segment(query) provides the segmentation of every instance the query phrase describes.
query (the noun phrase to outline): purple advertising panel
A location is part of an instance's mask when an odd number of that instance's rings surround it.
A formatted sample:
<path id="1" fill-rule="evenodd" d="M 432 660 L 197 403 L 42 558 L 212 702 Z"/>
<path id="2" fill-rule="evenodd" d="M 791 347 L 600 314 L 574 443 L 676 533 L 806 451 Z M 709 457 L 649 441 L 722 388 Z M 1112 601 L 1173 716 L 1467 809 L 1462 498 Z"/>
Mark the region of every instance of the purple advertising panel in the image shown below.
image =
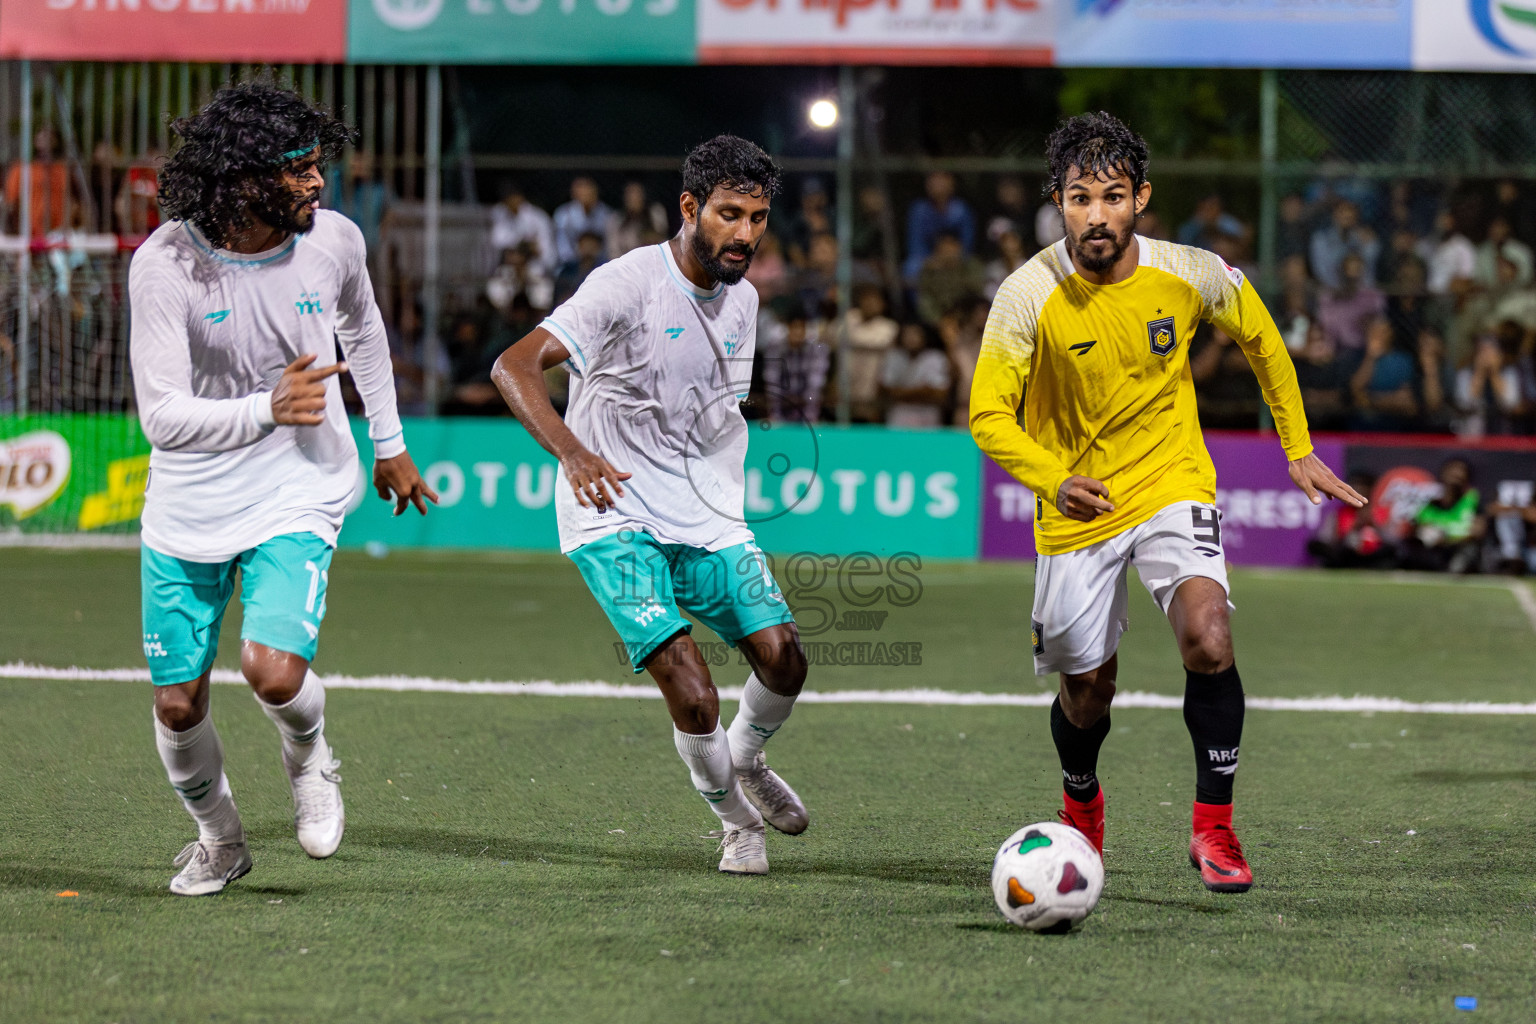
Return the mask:
<path id="1" fill-rule="evenodd" d="M 1211 433 L 1205 439 L 1218 473 L 1217 505 L 1222 509 L 1222 540 L 1229 562 L 1241 565 L 1290 566 L 1307 564 L 1306 544 L 1327 511 L 1327 506 L 1313 506 L 1288 478 L 1286 459 L 1274 436 Z M 982 558 L 987 559 L 1025 559 L 1034 557 L 1033 528 L 1035 501 L 1033 494 L 990 460 L 985 458 L 983 480 Z M 1337 472 L 1343 472 L 1345 445 L 1336 441 L 1316 441 L 1316 454 Z"/>

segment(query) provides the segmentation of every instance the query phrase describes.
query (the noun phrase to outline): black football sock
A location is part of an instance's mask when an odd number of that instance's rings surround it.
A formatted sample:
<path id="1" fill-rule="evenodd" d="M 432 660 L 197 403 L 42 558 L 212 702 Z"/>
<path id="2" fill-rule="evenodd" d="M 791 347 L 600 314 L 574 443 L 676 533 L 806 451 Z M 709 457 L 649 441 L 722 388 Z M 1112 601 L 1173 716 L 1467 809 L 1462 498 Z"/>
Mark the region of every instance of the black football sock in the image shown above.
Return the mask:
<path id="1" fill-rule="evenodd" d="M 1212 804 L 1231 804 L 1245 709 L 1244 693 L 1235 664 L 1219 672 L 1207 674 L 1186 670 L 1186 691 L 1183 710 L 1184 720 L 1192 738 L 1196 759 L 1196 798 L 1198 802 Z"/>
<path id="2" fill-rule="evenodd" d="M 1108 712 L 1095 724 L 1086 729 L 1081 729 L 1071 723 L 1065 714 L 1058 695 L 1051 707 L 1051 730 L 1061 763 L 1065 793 L 1082 802 L 1091 802 L 1100 790 L 1096 769 L 1099 751 L 1110 729 L 1110 716 Z"/>

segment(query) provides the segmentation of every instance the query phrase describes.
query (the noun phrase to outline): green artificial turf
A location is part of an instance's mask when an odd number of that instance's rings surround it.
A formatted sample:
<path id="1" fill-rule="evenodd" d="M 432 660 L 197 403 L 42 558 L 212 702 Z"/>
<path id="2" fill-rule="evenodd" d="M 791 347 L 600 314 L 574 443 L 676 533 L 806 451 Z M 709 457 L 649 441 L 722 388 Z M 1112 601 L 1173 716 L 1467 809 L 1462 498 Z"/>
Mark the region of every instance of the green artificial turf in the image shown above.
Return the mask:
<path id="1" fill-rule="evenodd" d="M 1237 822 L 1258 880 L 1246 896 L 1206 894 L 1185 856 L 1193 771 L 1188 736 L 1177 711 L 1117 710 L 1100 767 L 1108 799 L 1107 888 L 1098 909 L 1069 936 L 1036 936 L 1003 924 L 986 879 L 996 845 L 1021 824 L 1053 817 L 1061 790 L 1043 708 L 806 704 L 770 745 L 772 760 L 808 800 L 814 825 L 802 838 L 771 835 L 766 879 L 716 874 L 709 813 L 688 784 L 659 701 L 331 691 L 327 732 L 343 762 L 348 837 L 331 861 L 309 861 L 295 844 L 275 731 L 241 686 L 216 686 L 212 702 L 256 863 L 252 873 L 215 898 L 170 896 L 171 858 L 195 832 L 166 783 L 153 747 L 147 683 L 0 681 L 0 1021 L 1035 1021 L 1532 1021 L 1536 1010 L 1536 718 L 1251 711 L 1244 739 Z M 1235 573 L 1239 661 L 1250 693 L 1289 696 L 1360 693 L 1423 700 L 1536 700 L 1536 633 L 1502 583 L 1393 583 L 1374 576 Z M 393 555 L 383 560 L 338 555 L 317 669 L 348 674 L 404 673 L 460 679 L 632 679 L 615 657 L 608 628 L 569 564 L 547 557 Z M 1039 691 L 1027 660 L 1028 567 L 925 566 L 921 600 L 892 612 L 875 638 L 923 643 L 921 666 L 813 669 L 810 687 Z M 2 551 L 0 567 L 11 610 L 0 626 L 0 662 L 137 667 L 137 568 L 132 553 Z M 1133 629 L 1122 648 L 1123 686 L 1177 694 L 1183 682 L 1168 629 L 1133 585 Z M 239 621 L 230 619 L 221 660 L 232 667 Z M 1455 996 L 1477 996 L 1473 1014 L 1455 1011 Z"/>

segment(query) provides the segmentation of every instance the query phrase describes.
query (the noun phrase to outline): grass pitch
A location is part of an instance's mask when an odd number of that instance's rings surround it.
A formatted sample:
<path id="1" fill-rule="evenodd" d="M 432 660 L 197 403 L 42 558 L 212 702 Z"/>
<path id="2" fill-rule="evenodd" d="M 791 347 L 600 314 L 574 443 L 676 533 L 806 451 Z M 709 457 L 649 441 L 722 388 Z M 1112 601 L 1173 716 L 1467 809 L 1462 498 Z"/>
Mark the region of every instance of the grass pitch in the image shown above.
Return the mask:
<path id="1" fill-rule="evenodd" d="M 806 796 L 814 822 L 804 837 L 769 836 L 772 875 L 758 879 L 717 875 L 707 808 L 691 793 L 659 701 L 331 691 L 327 731 L 342 760 L 349 831 L 336 858 L 310 862 L 294 843 L 276 733 L 241 687 L 216 686 L 213 707 L 257 866 L 221 896 L 194 900 L 169 895 L 170 857 L 195 833 L 165 781 L 153 749 L 147 684 L 0 680 L 0 1021 L 1255 1021 L 1536 1020 L 1536 718 L 1516 716 L 1249 712 L 1236 818 L 1259 883 L 1245 896 L 1206 894 L 1184 856 L 1193 776 L 1188 737 L 1177 711 L 1119 710 L 1101 762 L 1109 813 L 1106 892 L 1096 912 L 1070 936 L 1035 936 L 1003 924 L 986 880 L 995 846 L 1021 824 L 1054 816 L 1060 784 L 1043 708 L 805 705 L 770 747 L 773 762 Z M 1271 697 L 1363 693 L 1419 700 L 1536 701 L 1536 630 L 1503 585 L 1390 582 L 1380 577 L 1239 572 L 1233 577 L 1238 660 L 1249 693 Z M 398 673 L 448 678 L 630 681 L 607 625 L 567 562 L 546 557 L 393 555 L 380 561 L 344 554 L 336 559 L 317 670 L 355 675 Z M 921 600 L 890 612 L 877 635 L 828 631 L 816 640 L 879 639 L 922 643 L 922 665 L 895 668 L 813 667 L 809 688 L 1040 692 L 1052 684 L 1028 674 L 1028 567 L 936 565 L 923 568 Z M 139 666 L 137 560 L 133 553 L 0 550 L 11 613 L 0 626 L 0 660 L 110 668 Z M 1174 694 L 1183 686 L 1176 651 L 1151 602 L 1133 586 L 1133 628 L 1122 648 L 1122 687 Z M 220 663 L 234 667 L 239 617 L 230 615 Z M 1453 1009 L 1455 996 L 1479 998 L 1471 1016 Z M 717 680 L 737 684 L 745 671 L 730 664 Z"/>

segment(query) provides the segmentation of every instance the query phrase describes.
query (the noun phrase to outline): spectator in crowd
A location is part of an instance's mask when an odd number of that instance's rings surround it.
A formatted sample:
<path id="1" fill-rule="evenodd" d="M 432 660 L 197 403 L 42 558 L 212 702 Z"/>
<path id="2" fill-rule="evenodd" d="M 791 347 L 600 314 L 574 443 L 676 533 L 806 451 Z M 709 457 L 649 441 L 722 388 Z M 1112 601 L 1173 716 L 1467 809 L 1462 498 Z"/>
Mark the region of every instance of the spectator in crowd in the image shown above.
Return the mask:
<path id="1" fill-rule="evenodd" d="M 502 184 L 500 201 L 492 208 L 490 242 L 493 249 L 499 252 L 518 248 L 526 243 L 529 247 L 529 258 L 545 275 L 552 275 L 559 263 L 554 238 L 554 224 L 548 213 L 528 201 L 520 185 L 512 181 L 506 181 Z"/>
<path id="2" fill-rule="evenodd" d="M 443 411 L 448 414 L 467 415 L 503 415 L 506 411 L 505 404 L 490 378 L 491 370 L 503 349 L 498 346 L 504 337 L 493 334 L 488 339 L 484 330 L 485 314 L 483 310 L 475 315 L 463 315 L 454 321 L 450 331 L 448 349 L 453 368 L 452 387 Z"/>
<path id="3" fill-rule="evenodd" d="M 1386 314 L 1388 304 L 1382 293 L 1366 283 L 1363 259 L 1351 252 L 1343 258 L 1338 269 L 1338 285 L 1324 290 L 1317 303 L 1317 318 L 1337 350 L 1361 351 L 1364 347 L 1367 326 Z"/>
<path id="4" fill-rule="evenodd" d="M 937 324 L 940 318 L 965 299 L 982 296 L 986 285 L 985 270 L 979 260 L 967 253 L 962 239 L 954 233 L 944 232 L 938 236 L 931 252 L 920 271 L 917 286 L 917 311 L 923 322 Z"/>
<path id="5" fill-rule="evenodd" d="M 998 256 L 986 265 L 983 293 L 989 302 L 993 299 L 1004 281 L 1030 258 L 1025 248 L 1023 238 L 1018 227 L 1014 226 L 1000 234 L 996 240 Z"/>
<path id="6" fill-rule="evenodd" d="M 986 219 L 986 237 L 995 252 L 1000 250 L 1002 236 L 1012 232 L 1022 240 L 1032 230 L 1033 213 L 1029 207 L 1029 198 L 1023 181 L 1016 176 L 1004 175 L 997 180 L 994 205 Z"/>
<path id="7" fill-rule="evenodd" d="M 1300 194 L 1288 193 L 1279 204 L 1276 241 L 1276 257 L 1281 263 L 1300 256 L 1304 261 L 1308 251 L 1312 230 L 1306 202 Z"/>
<path id="8" fill-rule="evenodd" d="M 371 272 L 377 275 L 377 269 L 371 265 L 376 261 L 384 223 L 395 201 L 392 191 L 377 175 L 372 154 L 356 148 L 348 158 L 344 183 L 338 188 L 332 187 L 329 205 L 355 223 L 362 233 L 369 258 Z"/>
<path id="9" fill-rule="evenodd" d="M 1487 515 L 1492 521 L 1496 545 L 1497 571 L 1517 575 L 1536 572 L 1536 501 L 1530 481 L 1513 480 L 1500 482 L 1497 500 L 1488 506 Z"/>
<path id="10" fill-rule="evenodd" d="M 1502 259 L 1512 263 L 1516 271 L 1513 283 L 1520 286 L 1532 284 L 1533 275 L 1533 256 L 1531 247 L 1513 237 L 1511 224 L 1504 216 L 1495 216 L 1489 223 L 1486 240 L 1477 248 L 1473 279 L 1482 288 L 1495 288 L 1504 283 L 1498 272 L 1498 262 Z"/>
<path id="11" fill-rule="evenodd" d="M 1374 507 L 1356 508 L 1342 502 L 1330 502 L 1319 529 L 1307 545 L 1307 552 L 1328 568 L 1388 567 L 1394 562 L 1397 553 L 1376 524 Z M 1367 474 L 1352 473 L 1347 483 L 1359 493 L 1369 495 L 1375 484 L 1375 478 Z"/>
<path id="12" fill-rule="evenodd" d="M 1391 292 L 1387 300 L 1387 316 L 1393 325 L 1396 346 L 1410 351 L 1416 344 L 1421 333 L 1426 330 L 1443 331 L 1443 326 L 1427 298 L 1425 287 L 1425 266 L 1417 256 L 1410 256 L 1398 264 L 1390 286 Z"/>
<path id="13" fill-rule="evenodd" d="M 796 422 L 815 423 L 819 421 L 830 362 L 829 349 L 820 341 L 816 327 L 800 310 L 793 310 L 784 322 L 783 343 L 773 346 L 765 355 L 764 380 L 770 419 L 776 422 Z"/>
<path id="14" fill-rule="evenodd" d="M 57 135 L 51 127 L 45 126 L 35 131 L 33 158 L 30 164 L 31 228 L 33 238 L 78 226 L 81 213 L 80 203 L 67 162 L 57 156 Z M 20 208 L 22 163 L 16 162 L 10 166 L 5 177 L 4 194 L 7 230 L 13 233 L 20 233 Z"/>
<path id="15" fill-rule="evenodd" d="M 637 181 L 629 181 L 624 187 L 621 211 L 610 220 L 610 231 L 606 243 L 608 258 L 615 258 L 642 246 L 657 244 L 669 236 L 669 223 L 665 209 L 659 202 L 649 200 L 644 185 Z"/>
<path id="16" fill-rule="evenodd" d="M 982 340 L 990 307 L 989 301 L 976 297 L 970 297 L 953 308 L 939 320 L 938 332 L 949 357 L 954 387 L 954 406 L 951 419 L 955 426 L 967 427 L 969 423 L 969 403 L 971 387 L 982 345 Z"/>
<path id="17" fill-rule="evenodd" d="M 1043 249 L 1053 245 L 1064 237 L 1065 233 L 1064 223 L 1060 209 L 1052 199 L 1048 198 L 1036 210 L 1034 225 L 1035 242 L 1038 249 Z M 1143 214 L 1142 222 L 1138 224 L 1138 231 L 1145 234 L 1145 222 L 1148 214 Z M 1161 237 L 1148 235 L 1147 237 Z"/>
<path id="18" fill-rule="evenodd" d="M 1491 212 L 1493 216 L 1504 219 L 1511 226 L 1513 237 L 1530 246 L 1536 246 L 1536 204 L 1529 193 L 1524 190 L 1519 183 L 1511 179 L 1502 179 L 1495 186 L 1493 203 Z"/>
<path id="19" fill-rule="evenodd" d="M 1375 233 L 1361 222 L 1358 210 L 1353 203 L 1341 199 L 1334 202 L 1330 223 L 1312 233 L 1309 249 L 1313 274 L 1324 287 L 1335 288 L 1340 284 L 1339 270 L 1346 256 L 1354 255 L 1360 258 L 1363 270 L 1361 280 L 1364 285 L 1374 286 L 1377 261 L 1380 254 L 1380 243 Z"/>
<path id="20" fill-rule="evenodd" d="M 758 292 L 760 303 L 765 305 L 787 293 L 791 284 L 791 269 L 784 256 L 781 244 L 777 235 L 770 228 L 763 235 L 755 252 L 746 276 Z"/>
<path id="21" fill-rule="evenodd" d="M 1316 321 L 1316 299 L 1314 286 L 1307 273 L 1305 255 L 1294 254 L 1281 262 L 1279 274 L 1280 295 L 1278 301 L 1271 304 L 1277 325 L 1290 352 L 1297 353 L 1306 345 L 1309 332 Z"/>
<path id="22" fill-rule="evenodd" d="M 829 306 L 835 309 L 837 302 L 837 278 L 838 244 L 835 236 L 829 233 L 821 233 L 811 239 L 804 266 L 796 271 L 793 278 L 793 297 L 809 319 L 823 318 L 823 311 Z"/>
<path id="23" fill-rule="evenodd" d="M 1220 194 L 1212 193 L 1202 198 L 1197 204 L 1191 217 L 1180 226 L 1176 234 L 1176 241 L 1180 244 L 1211 250 L 1218 235 L 1229 235 L 1246 242 L 1250 230 L 1239 220 L 1224 209 Z"/>
<path id="24" fill-rule="evenodd" d="M 846 322 L 848 337 L 848 397 L 851 417 L 855 422 L 878 423 L 884 419 L 881 397 L 882 368 L 886 355 L 895 343 L 902 327 L 887 314 L 887 302 L 883 290 L 872 282 L 855 286 L 853 293 L 854 308 L 848 312 Z M 837 343 L 837 334 L 833 333 L 829 339 Z"/>
<path id="25" fill-rule="evenodd" d="M 887 219 L 891 216 L 885 190 L 876 185 L 866 185 L 858 191 L 856 214 L 854 218 L 852 256 L 857 260 L 878 264 L 885 259 L 885 233 Z"/>
<path id="26" fill-rule="evenodd" d="M 1307 330 L 1304 344 L 1294 360 L 1297 378 L 1310 425 L 1320 430 L 1342 430 L 1346 425 L 1349 412 L 1351 365 L 1339 356 L 1333 340 L 1319 323 L 1313 322 Z"/>
<path id="27" fill-rule="evenodd" d="M 1390 321 L 1384 315 L 1371 320 L 1367 329 L 1363 357 L 1350 382 L 1355 411 L 1353 427 L 1362 430 L 1392 430 L 1409 429 L 1420 408 L 1414 388 L 1415 373 L 1413 359 L 1393 345 L 1393 331 Z"/>
<path id="28" fill-rule="evenodd" d="M 558 306 L 572 296 L 592 271 L 605 262 L 605 241 L 603 236 L 594 231 L 584 231 L 578 236 L 574 256 L 560 266 L 554 278 L 553 295 L 554 305 Z"/>
<path id="29" fill-rule="evenodd" d="M 947 171 L 934 171 L 925 179 L 925 196 L 912 204 L 908 217 L 908 246 L 903 275 L 914 284 L 942 234 L 952 234 L 959 240 L 963 255 L 973 254 L 975 246 L 975 218 L 970 206 L 955 195 L 955 177 Z"/>
<path id="30" fill-rule="evenodd" d="M 1446 359 L 1446 347 L 1442 336 L 1432 328 L 1427 327 L 1420 331 L 1415 344 L 1418 360 L 1416 383 L 1420 405 L 1420 418 L 1414 429 L 1447 430 L 1450 422 L 1450 410 L 1446 402 L 1446 396 L 1454 386 L 1454 380 Z"/>
<path id="31" fill-rule="evenodd" d="M 558 264 L 569 264 L 579 259 L 577 243 L 582 234 L 593 233 L 604 246 L 616 214 L 612 209 L 600 201 L 598 186 L 592 177 L 582 175 L 573 180 L 571 186 L 571 200 L 557 208 L 554 215 L 555 254 Z"/>
<path id="32" fill-rule="evenodd" d="M 1191 351 L 1190 368 L 1193 380 L 1197 384 L 1196 397 L 1201 424 L 1212 427 L 1235 429 L 1252 428 L 1257 424 L 1260 393 L 1257 380 L 1243 352 L 1225 331 L 1209 325 L 1202 325 L 1197 331 L 1195 341 Z"/>
<path id="33" fill-rule="evenodd" d="M 118 234 L 131 238 L 143 238 L 156 229 L 160 223 L 158 174 L 163 155 L 152 145 L 141 156 L 126 168 L 121 185 L 114 200 L 113 209 Z"/>
<path id="34" fill-rule="evenodd" d="M 819 177 L 811 176 L 802 181 L 799 207 L 789 221 L 786 237 L 786 250 L 791 263 L 802 268 L 809 263 L 812 240 L 821 235 L 835 235 L 836 230 L 831 203 L 824 183 Z"/>
<path id="35" fill-rule="evenodd" d="M 1427 289 L 1431 295 L 1460 298 L 1467 292 L 1472 284 L 1476 268 L 1476 247 L 1458 227 L 1455 216 L 1448 210 L 1443 210 L 1437 215 L 1433 234 L 1421 242 L 1420 253 L 1428 268 Z"/>
<path id="36" fill-rule="evenodd" d="M 952 381 L 950 364 L 932 328 L 922 323 L 908 322 L 902 326 L 896 347 L 886 353 L 882 375 L 882 388 L 887 407 L 886 422 L 888 426 L 907 428 L 936 427 L 943 423 L 943 407 L 948 402 Z"/>
<path id="37" fill-rule="evenodd" d="M 1501 255 L 1496 262 L 1496 283 L 1488 292 L 1487 314 L 1481 326 L 1486 329 L 1507 320 L 1515 321 L 1528 331 L 1536 330 L 1536 284 L 1528 280 L 1522 284 L 1519 280 L 1519 268 L 1515 262 Z"/>
<path id="38" fill-rule="evenodd" d="M 1411 569 L 1465 573 L 1477 569 L 1479 548 L 1486 533 L 1487 521 L 1480 509 L 1480 494 L 1472 485 L 1472 467 L 1464 459 L 1452 458 L 1442 466 L 1439 473 L 1440 493 L 1421 508 L 1415 516 L 1411 532 L 1403 543 L 1402 566 Z"/>
<path id="39" fill-rule="evenodd" d="M 1136 233 L 1146 238 L 1164 241 L 1170 240 L 1170 234 L 1156 210 L 1148 209 L 1143 212 L 1136 225 Z"/>
<path id="40" fill-rule="evenodd" d="M 514 300 L 520 295 L 525 296 L 530 308 L 547 312 L 554 307 L 555 282 L 536 258 L 536 243 L 529 238 L 502 252 L 502 260 L 487 282 L 486 295 L 492 306 L 505 316 L 511 308 Z"/>
<path id="41" fill-rule="evenodd" d="M 118 148 L 108 141 L 102 140 L 97 142 L 93 148 L 89 167 L 87 171 L 87 197 L 93 214 L 87 230 L 105 232 L 113 230 L 116 216 L 115 205 L 122 186 L 121 153 Z M 6 205 L 0 195 L 0 211 Z M 7 218 L 0 217 L 0 223 L 6 223 Z"/>
<path id="42" fill-rule="evenodd" d="M 1513 321 L 1505 321 L 1493 332 L 1479 337 L 1471 363 L 1458 371 L 1455 384 L 1455 403 L 1460 416 L 1457 433 L 1475 438 L 1487 434 L 1508 434 L 1528 432 L 1533 400 L 1536 400 L 1536 374 L 1532 373 L 1529 334 Z"/>

